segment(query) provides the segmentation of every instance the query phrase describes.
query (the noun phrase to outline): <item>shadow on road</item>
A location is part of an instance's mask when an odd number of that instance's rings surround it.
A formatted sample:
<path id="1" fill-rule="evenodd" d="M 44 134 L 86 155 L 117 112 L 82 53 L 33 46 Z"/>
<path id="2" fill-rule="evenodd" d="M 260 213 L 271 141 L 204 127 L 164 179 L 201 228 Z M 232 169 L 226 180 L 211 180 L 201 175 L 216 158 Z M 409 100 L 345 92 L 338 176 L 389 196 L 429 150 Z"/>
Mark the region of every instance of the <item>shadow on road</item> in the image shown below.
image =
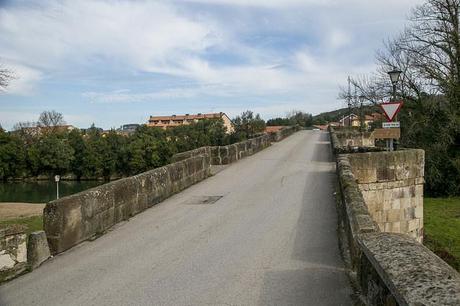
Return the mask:
<path id="1" fill-rule="evenodd" d="M 318 168 L 311 170 L 306 182 L 306 186 L 303 198 L 303 205 L 298 219 L 292 253 L 292 264 L 285 269 L 278 271 L 270 271 L 265 274 L 263 291 L 261 295 L 261 305 L 352 305 L 351 292 L 347 274 L 339 252 L 337 232 L 337 220 L 334 194 L 336 181 L 336 177 L 332 166 L 325 171 L 321 165 L 312 166 Z M 320 139 L 315 145 L 315 149 L 312 161 L 328 163 L 332 163 L 332 156 L 328 139 L 328 134 L 322 133 Z"/>

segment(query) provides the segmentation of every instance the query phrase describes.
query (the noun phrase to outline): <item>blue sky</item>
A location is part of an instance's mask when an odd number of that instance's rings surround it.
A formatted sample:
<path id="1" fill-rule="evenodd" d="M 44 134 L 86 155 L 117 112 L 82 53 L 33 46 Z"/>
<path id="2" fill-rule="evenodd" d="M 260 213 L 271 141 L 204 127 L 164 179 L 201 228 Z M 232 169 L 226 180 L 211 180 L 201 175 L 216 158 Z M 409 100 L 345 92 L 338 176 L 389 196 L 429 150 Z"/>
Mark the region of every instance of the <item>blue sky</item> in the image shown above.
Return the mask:
<path id="1" fill-rule="evenodd" d="M 411 8 L 422 0 L 221 0 L 143 1 L 139 0 L 17 1 L 0 0 L 0 63 L 15 72 L 15 77 L 6 92 L 0 93 L 0 125 L 10 130 L 17 121 L 35 121 L 42 110 L 58 110 L 68 123 L 80 127 L 86 127 L 93 123 L 106 129 L 128 123 L 144 123 L 152 115 L 224 111 L 232 117 L 248 109 L 258 112 L 266 119 L 284 115 L 291 110 L 296 109 L 315 114 L 342 107 L 344 103 L 337 99 L 339 85 L 345 85 L 347 75 L 359 75 L 373 71 L 375 63 L 374 55 L 384 40 L 398 34 L 403 28 Z"/>

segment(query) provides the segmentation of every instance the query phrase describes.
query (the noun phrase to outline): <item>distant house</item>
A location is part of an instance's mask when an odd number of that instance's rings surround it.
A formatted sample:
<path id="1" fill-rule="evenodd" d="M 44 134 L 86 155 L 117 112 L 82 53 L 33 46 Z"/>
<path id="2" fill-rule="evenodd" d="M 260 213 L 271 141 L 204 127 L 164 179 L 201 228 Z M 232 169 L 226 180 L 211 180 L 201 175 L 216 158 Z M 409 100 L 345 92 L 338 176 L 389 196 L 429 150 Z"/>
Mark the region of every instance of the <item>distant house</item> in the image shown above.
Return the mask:
<path id="1" fill-rule="evenodd" d="M 103 129 L 98 127 L 93 126 L 89 128 L 83 128 L 79 130 L 84 134 L 86 134 L 90 132 L 91 131 L 96 131 L 100 133 L 103 133 L 104 131 Z"/>
<path id="2" fill-rule="evenodd" d="M 58 132 L 71 131 L 77 128 L 71 125 L 46 126 L 34 125 L 33 126 L 29 126 L 20 128 L 21 131 L 26 133 L 32 136 L 39 136 L 43 134 L 45 134 L 49 132 Z"/>
<path id="3" fill-rule="evenodd" d="M 352 114 L 343 117 L 340 121 L 340 126 L 349 127 L 349 126 L 354 127 L 359 127 L 361 123 L 361 120 L 359 116 L 352 113 Z M 383 120 L 383 116 L 381 114 L 377 113 L 373 113 L 370 115 L 364 115 L 363 122 L 365 127 L 369 127 L 373 122 L 377 121 L 381 121 Z"/>
<path id="4" fill-rule="evenodd" d="M 343 117 L 342 118 L 340 121 L 340 126 L 341 126 L 350 127 L 348 126 L 355 127 L 359 127 L 360 125 L 360 121 L 358 116 L 352 113 L 348 115 Z"/>
<path id="5" fill-rule="evenodd" d="M 126 125 L 122 125 L 118 130 L 117 128 L 117 133 L 121 134 L 122 135 L 128 136 L 134 133 L 139 126 L 140 128 L 140 124 L 124 124 Z"/>
<path id="6" fill-rule="evenodd" d="M 183 125 L 187 125 L 201 120 L 210 119 L 222 119 L 227 133 L 234 133 L 234 126 L 232 122 L 228 116 L 225 113 L 221 112 L 219 113 L 211 113 L 205 114 L 199 113 L 195 115 L 186 114 L 184 115 L 158 116 L 150 116 L 148 123 L 148 126 L 153 127 L 159 127 L 164 129 Z"/>

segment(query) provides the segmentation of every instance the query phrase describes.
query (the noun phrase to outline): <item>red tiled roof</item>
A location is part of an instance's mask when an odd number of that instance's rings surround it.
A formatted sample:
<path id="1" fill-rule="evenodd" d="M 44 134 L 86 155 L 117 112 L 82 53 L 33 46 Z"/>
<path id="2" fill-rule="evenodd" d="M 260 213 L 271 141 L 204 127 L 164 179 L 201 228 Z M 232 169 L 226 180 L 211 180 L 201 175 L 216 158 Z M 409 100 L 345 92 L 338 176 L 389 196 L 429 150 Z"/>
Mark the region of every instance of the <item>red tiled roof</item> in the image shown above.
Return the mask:
<path id="1" fill-rule="evenodd" d="M 284 126 L 266 126 L 265 131 L 267 133 L 274 133 L 284 128 Z"/>
<path id="2" fill-rule="evenodd" d="M 226 113 L 209 113 L 207 114 L 186 115 L 181 115 L 161 116 L 150 116 L 150 117 L 149 121 L 164 120 L 180 120 L 207 119 L 211 119 L 220 118 Z"/>

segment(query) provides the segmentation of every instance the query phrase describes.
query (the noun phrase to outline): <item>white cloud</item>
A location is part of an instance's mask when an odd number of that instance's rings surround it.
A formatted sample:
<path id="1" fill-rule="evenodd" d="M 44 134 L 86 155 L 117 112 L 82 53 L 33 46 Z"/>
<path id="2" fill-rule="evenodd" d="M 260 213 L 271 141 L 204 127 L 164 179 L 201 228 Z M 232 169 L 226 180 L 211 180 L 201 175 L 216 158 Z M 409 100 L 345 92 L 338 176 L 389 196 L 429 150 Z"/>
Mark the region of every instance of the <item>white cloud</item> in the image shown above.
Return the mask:
<path id="1" fill-rule="evenodd" d="M 94 103 L 106 103 L 110 104 L 115 103 L 125 103 L 142 102 L 160 100 L 189 98 L 197 96 L 200 90 L 195 88 L 175 88 L 173 89 L 165 89 L 160 91 L 144 93 L 136 93 L 129 90 L 118 90 L 106 92 L 86 92 L 82 94 L 83 97 L 88 99 Z"/>
<path id="2" fill-rule="evenodd" d="M 343 30 L 337 29 L 334 30 L 330 32 L 328 36 L 328 43 L 331 48 L 336 49 L 343 47 L 351 43 L 351 38 L 350 34 Z"/>
<path id="3" fill-rule="evenodd" d="M 305 110 L 318 111 L 328 103 L 335 103 L 337 87 L 350 74 L 364 73 L 373 70 L 373 56 L 375 49 L 385 37 L 401 29 L 409 9 L 422 0 L 346 0 L 175 0 L 171 1 L 87 0 L 39 0 L 0 7 L 0 57 L 14 66 L 19 78 L 12 83 L 9 94 L 34 94 L 40 81 L 45 80 L 71 82 L 85 79 L 87 85 L 93 77 L 105 80 L 103 88 L 91 87 L 82 89 L 84 101 L 90 101 L 94 104 L 160 101 L 198 100 L 203 97 L 225 98 L 239 100 L 249 97 L 268 98 L 266 104 L 257 108 L 283 113 L 293 108 L 289 104 L 304 106 Z M 128 79 L 128 75 L 143 75 L 153 83 L 160 81 L 162 85 L 129 88 L 129 84 L 113 84 L 116 78 Z M 182 81 L 192 85 L 183 86 Z M 128 88 L 120 91 L 113 88 Z"/>
<path id="4" fill-rule="evenodd" d="M 204 3 L 216 5 L 222 5 L 241 6 L 254 7 L 277 8 L 290 8 L 294 7 L 317 6 L 323 6 L 332 4 L 337 2 L 339 0 L 182 0 L 183 2 L 200 3 Z"/>
<path id="5" fill-rule="evenodd" d="M 113 64 L 118 62 L 136 69 L 147 71 L 156 66 L 174 66 L 176 62 L 184 58 L 196 56 L 212 44 L 214 39 L 212 30 L 200 23 L 179 14 L 173 7 L 157 2 L 133 1 L 118 1 L 114 2 L 102 1 L 49 1 L 42 4 L 29 6 L 24 5 L 0 9 L 0 56 L 8 61 L 21 62 L 25 66 L 49 72 L 64 71 L 70 67 L 91 66 L 95 59 L 105 60 Z"/>
<path id="6" fill-rule="evenodd" d="M 8 70 L 12 71 L 12 78 L 9 83 L 3 94 L 26 95 L 33 95 L 37 89 L 36 86 L 39 81 L 43 78 L 43 74 L 38 70 L 19 64 L 12 63 L 7 61 L 4 65 Z"/>

